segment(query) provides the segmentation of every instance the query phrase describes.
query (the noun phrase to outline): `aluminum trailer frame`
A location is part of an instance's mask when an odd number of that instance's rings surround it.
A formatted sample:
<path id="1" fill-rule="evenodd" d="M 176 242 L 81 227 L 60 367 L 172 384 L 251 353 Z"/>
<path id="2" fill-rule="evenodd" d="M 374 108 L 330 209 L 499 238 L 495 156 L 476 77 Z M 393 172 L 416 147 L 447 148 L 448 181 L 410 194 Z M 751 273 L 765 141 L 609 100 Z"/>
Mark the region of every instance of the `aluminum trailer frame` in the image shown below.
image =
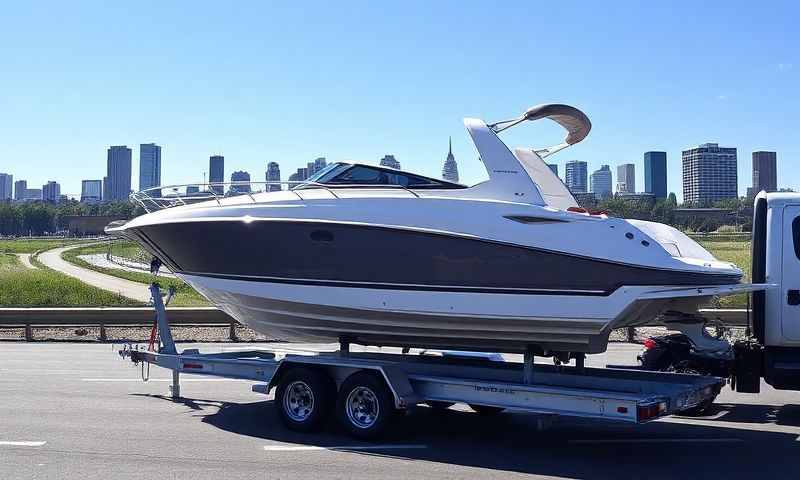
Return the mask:
<path id="1" fill-rule="evenodd" d="M 634 423 L 642 423 L 691 408 L 714 398 L 726 383 L 725 379 L 695 375 L 646 371 L 624 368 L 589 368 L 579 359 L 576 366 L 563 366 L 534 364 L 534 355 L 526 354 L 524 363 L 501 362 L 473 354 L 454 352 L 433 356 L 429 355 L 349 352 L 349 344 L 343 341 L 341 351 L 308 355 L 288 354 L 281 357 L 272 351 L 264 350 L 203 354 L 194 348 L 178 352 L 172 337 L 159 287 L 151 285 L 160 339 L 158 351 L 148 351 L 128 346 L 119 352 L 122 357 L 172 370 L 171 396 L 180 398 L 180 372 L 256 381 L 253 391 L 268 393 L 296 368 L 317 372 L 331 381 L 337 391 L 356 373 L 369 372 L 385 384 L 395 409 L 404 410 L 425 402 L 465 403 L 471 406 L 518 410 L 542 414 L 604 419 Z"/>

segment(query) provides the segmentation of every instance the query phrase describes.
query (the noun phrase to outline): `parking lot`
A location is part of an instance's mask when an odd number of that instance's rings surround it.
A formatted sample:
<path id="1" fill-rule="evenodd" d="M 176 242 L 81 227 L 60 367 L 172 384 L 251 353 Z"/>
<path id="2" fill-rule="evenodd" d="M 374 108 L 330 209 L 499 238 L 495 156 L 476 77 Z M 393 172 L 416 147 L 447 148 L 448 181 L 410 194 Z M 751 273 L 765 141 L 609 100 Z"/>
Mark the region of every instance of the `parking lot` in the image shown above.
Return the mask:
<path id="1" fill-rule="evenodd" d="M 159 478 L 182 479 L 225 478 L 507 478 L 526 473 L 549 478 L 665 478 L 710 476 L 732 478 L 757 477 L 792 477 L 800 464 L 800 394 L 777 391 L 765 386 L 760 395 L 736 394 L 725 388 L 710 415 L 697 419 L 674 417 L 640 426 L 562 418 L 545 430 L 537 430 L 537 416 L 510 412 L 483 417 L 459 405 L 441 413 L 422 406 L 398 422 L 390 435 L 379 443 L 363 443 L 347 437 L 333 425 L 324 433 L 303 435 L 287 431 L 278 420 L 271 398 L 250 391 L 250 382 L 183 375 L 181 402 L 167 398 L 169 372 L 153 367 L 150 382 L 142 383 L 139 369 L 119 358 L 110 345 L 65 343 L 1 343 L 0 348 L 0 478 L 17 479 L 62 477 L 79 478 Z M 612 344 L 606 354 L 589 357 L 589 365 L 633 363 L 638 345 Z M 203 351 L 250 347 L 248 345 L 196 345 Z M 287 348 L 313 348 L 294 345 Z"/>

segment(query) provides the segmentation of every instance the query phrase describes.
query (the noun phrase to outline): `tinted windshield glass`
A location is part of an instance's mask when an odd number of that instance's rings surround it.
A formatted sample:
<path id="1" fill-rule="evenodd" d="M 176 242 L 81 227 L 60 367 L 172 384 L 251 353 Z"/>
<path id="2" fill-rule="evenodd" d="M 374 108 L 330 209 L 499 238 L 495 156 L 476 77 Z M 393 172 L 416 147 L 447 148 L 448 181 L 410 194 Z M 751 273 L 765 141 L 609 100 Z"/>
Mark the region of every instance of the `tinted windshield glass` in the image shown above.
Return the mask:
<path id="1" fill-rule="evenodd" d="M 426 186 L 441 185 L 440 183 L 426 178 L 404 173 L 396 172 L 360 165 L 355 165 L 339 174 L 325 183 L 331 184 L 354 185 L 399 185 L 407 187 L 418 186 Z"/>
<path id="2" fill-rule="evenodd" d="M 351 166 L 349 164 L 341 162 L 337 162 L 328 165 L 307 179 L 308 182 L 324 183 L 328 180 L 334 177 Z"/>

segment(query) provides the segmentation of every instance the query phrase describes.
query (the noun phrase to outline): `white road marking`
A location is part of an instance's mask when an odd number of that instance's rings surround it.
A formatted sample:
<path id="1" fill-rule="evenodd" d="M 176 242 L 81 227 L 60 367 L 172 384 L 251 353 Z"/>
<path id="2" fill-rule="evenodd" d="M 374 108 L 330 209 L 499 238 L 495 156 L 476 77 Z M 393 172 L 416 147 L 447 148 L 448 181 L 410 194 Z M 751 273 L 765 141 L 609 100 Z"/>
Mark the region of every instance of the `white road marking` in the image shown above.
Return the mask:
<path id="1" fill-rule="evenodd" d="M 335 451 L 358 450 L 386 450 L 409 449 L 425 449 L 428 445 L 416 444 L 402 444 L 398 445 L 364 445 L 342 446 L 332 446 L 328 447 L 301 445 L 268 445 L 263 447 L 265 451 L 286 452 L 309 451 Z"/>
<path id="2" fill-rule="evenodd" d="M 0 446 L 16 446 L 37 447 L 42 446 L 46 444 L 46 441 L 0 441 Z"/>
<path id="3" fill-rule="evenodd" d="M 88 382 L 132 382 L 147 383 L 139 378 L 82 378 L 81 381 Z M 236 382 L 251 381 L 249 380 L 233 379 L 225 378 L 181 378 L 180 383 L 187 382 Z M 172 378 L 152 378 L 147 381 L 150 382 L 172 382 Z"/>
<path id="4" fill-rule="evenodd" d="M 621 438 L 615 439 L 595 439 L 569 440 L 568 443 L 575 444 L 608 444 L 631 443 L 714 443 L 718 442 L 727 443 L 744 442 L 739 438 L 631 438 L 629 439 Z"/>

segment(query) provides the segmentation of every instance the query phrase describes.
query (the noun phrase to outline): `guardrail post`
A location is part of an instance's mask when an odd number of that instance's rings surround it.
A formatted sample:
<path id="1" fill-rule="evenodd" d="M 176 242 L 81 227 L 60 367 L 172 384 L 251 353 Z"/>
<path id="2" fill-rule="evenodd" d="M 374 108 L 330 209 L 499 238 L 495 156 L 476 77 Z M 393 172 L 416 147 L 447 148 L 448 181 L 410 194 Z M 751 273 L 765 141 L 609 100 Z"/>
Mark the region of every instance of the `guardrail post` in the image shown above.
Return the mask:
<path id="1" fill-rule="evenodd" d="M 25 340 L 28 341 L 32 341 L 34 340 L 33 336 L 33 332 L 32 328 L 30 324 L 26 324 L 25 327 Z"/>
<path id="2" fill-rule="evenodd" d="M 99 336 L 99 340 L 104 342 L 107 341 L 107 333 L 104 324 L 100 324 Z"/>
<path id="3" fill-rule="evenodd" d="M 231 341 L 239 341 L 238 337 L 236 333 L 236 323 L 235 321 L 230 323 L 229 332 L 229 337 Z"/>

